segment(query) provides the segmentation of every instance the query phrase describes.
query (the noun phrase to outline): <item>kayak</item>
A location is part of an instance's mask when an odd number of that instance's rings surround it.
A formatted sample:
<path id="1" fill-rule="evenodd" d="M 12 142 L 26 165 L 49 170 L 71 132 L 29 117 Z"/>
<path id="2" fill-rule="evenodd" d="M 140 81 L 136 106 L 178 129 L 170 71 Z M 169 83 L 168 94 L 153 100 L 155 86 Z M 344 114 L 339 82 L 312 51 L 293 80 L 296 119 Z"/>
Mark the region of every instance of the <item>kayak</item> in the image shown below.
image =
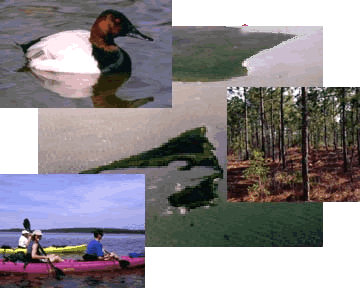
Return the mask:
<path id="1" fill-rule="evenodd" d="M 132 258 L 128 256 L 121 256 L 119 261 L 87 261 L 68 259 L 60 263 L 54 263 L 54 266 L 62 270 L 65 274 L 74 274 L 79 273 L 79 274 L 88 272 L 92 273 L 101 272 L 113 272 L 120 271 L 124 268 L 136 268 L 145 266 L 145 258 L 141 257 L 137 258 Z M 0 275 L 15 274 L 47 274 L 54 273 L 54 269 L 50 265 L 49 263 L 30 263 L 24 268 L 24 263 L 14 263 L 9 261 L 5 263 L 4 259 L 0 259 Z"/>
<path id="2" fill-rule="evenodd" d="M 85 251 L 87 246 L 86 244 L 81 244 L 83 245 L 71 246 L 55 246 L 43 247 L 44 251 L 47 253 L 72 253 L 81 252 Z M 11 254 L 13 254 L 18 252 L 22 252 L 26 253 L 27 252 L 26 249 L 20 248 L 8 248 L 10 249 L 4 248 L 0 248 L 0 253 Z"/>

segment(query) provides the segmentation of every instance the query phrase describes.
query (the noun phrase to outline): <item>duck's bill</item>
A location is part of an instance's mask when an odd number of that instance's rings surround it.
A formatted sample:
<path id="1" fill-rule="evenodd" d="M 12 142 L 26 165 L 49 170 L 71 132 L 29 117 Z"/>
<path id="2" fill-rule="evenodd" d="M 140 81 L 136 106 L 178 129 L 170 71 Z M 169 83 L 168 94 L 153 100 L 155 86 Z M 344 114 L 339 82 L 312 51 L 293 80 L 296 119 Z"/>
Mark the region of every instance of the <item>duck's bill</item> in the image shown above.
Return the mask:
<path id="1" fill-rule="evenodd" d="M 151 41 L 155 41 L 152 38 L 145 35 L 140 32 L 136 29 L 134 29 L 129 33 L 126 35 L 133 38 L 135 38 Z"/>

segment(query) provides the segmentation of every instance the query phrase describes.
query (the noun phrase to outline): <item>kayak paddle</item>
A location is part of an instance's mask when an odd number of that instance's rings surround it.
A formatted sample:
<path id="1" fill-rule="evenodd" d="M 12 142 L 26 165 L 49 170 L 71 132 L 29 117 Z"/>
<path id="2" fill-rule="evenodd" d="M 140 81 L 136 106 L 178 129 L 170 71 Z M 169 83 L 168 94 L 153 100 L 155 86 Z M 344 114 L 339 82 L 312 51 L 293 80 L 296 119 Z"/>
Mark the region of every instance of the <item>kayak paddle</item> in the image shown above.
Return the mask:
<path id="1" fill-rule="evenodd" d="M 60 269 L 54 266 L 54 264 L 49 260 L 51 259 L 47 259 L 50 265 L 54 270 L 56 275 L 56 279 L 60 280 L 61 278 L 65 276 L 64 272 Z M 30 222 L 27 218 L 25 220 L 24 218 L 23 224 L 24 228 L 31 233 L 34 232 L 31 229 Z M 46 256 L 47 256 L 46 252 L 43 249 L 39 242 L 39 248 L 42 253 Z"/>
<path id="2" fill-rule="evenodd" d="M 130 264 L 128 261 L 119 259 L 118 261 L 121 268 L 127 268 Z M 103 248 L 103 252 L 106 254 L 110 255 L 111 253 L 104 249 Z"/>

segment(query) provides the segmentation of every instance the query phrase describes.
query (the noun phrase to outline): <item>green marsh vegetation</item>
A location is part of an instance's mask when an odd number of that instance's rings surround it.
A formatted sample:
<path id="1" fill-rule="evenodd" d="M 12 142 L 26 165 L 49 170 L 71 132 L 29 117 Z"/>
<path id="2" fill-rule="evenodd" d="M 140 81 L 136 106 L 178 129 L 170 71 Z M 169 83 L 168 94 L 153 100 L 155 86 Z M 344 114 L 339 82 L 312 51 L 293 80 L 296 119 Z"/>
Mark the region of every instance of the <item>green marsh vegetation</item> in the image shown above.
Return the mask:
<path id="1" fill-rule="evenodd" d="M 212 27 L 173 27 L 173 81 L 192 82 L 204 82 L 225 80 L 234 77 L 243 76 L 247 76 L 247 69 L 241 65 L 243 61 L 263 50 L 271 48 L 295 36 L 291 35 L 276 33 L 252 33 L 242 34 L 239 28 L 221 27 Z"/>

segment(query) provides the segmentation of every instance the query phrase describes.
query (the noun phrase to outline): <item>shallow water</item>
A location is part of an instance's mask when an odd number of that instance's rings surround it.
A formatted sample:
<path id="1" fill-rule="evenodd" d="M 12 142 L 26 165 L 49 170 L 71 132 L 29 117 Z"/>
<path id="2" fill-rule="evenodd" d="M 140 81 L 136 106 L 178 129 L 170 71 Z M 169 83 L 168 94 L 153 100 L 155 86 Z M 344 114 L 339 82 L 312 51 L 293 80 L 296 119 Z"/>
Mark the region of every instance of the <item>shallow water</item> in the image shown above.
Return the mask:
<path id="1" fill-rule="evenodd" d="M 174 94 L 174 108 L 170 109 L 89 109 L 39 109 L 39 173 L 76 173 L 110 163 L 157 147 L 183 132 L 201 126 L 206 126 L 207 130 L 206 136 L 216 149 L 214 152 L 223 168 L 226 169 L 226 94 L 223 89 L 204 89 L 194 94 L 182 93 Z M 219 93 L 211 93 L 215 91 Z"/>
<path id="2" fill-rule="evenodd" d="M 65 107 L 69 108 L 82 107 L 117 107 L 121 108 L 134 107 L 161 107 L 168 108 L 172 106 L 171 71 L 172 52 L 171 19 L 171 0 L 158 1 L 153 4 L 142 1 L 113 1 L 108 3 L 87 1 L 83 2 L 77 1 L 69 2 L 13 1 L 9 0 L 1 4 L 0 21 L 2 28 L 0 32 L 0 107 Z M 114 9 L 124 13 L 140 32 L 153 38 L 154 42 L 147 41 L 125 37 L 120 37 L 115 40 L 118 45 L 128 52 L 132 60 L 132 75 L 127 81 L 121 76 L 110 79 L 96 79 L 78 74 L 74 75 L 63 73 L 57 75 L 46 73 L 17 72 L 25 63 L 23 53 L 13 42 L 24 43 L 42 36 L 68 30 L 74 30 L 78 29 L 89 30 L 97 16 L 106 9 Z M 88 83 L 89 87 L 80 84 Z"/>
<path id="3" fill-rule="evenodd" d="M 224 80 L 240 76 L 246 76 L 248 72 L 246 68 L 241 65 L 243 61 L 263 50 L 271 48 L 286 40 L 291 39 L 295 35 L 290 35 L 278 33 L 248 33 L 244 34 L 239 28 L 221 27 L 191 27 L 173 27 L 173 81 L 192 82 L 200 81 L 203 82 Z"/>
<path id="4" fill-rule="evenodd" d="M 114 273 L 99 273 L 92 275 L 67 275 L 61 280 L 56 280 L 52 274 L 41 277 L 0 277 L 0 287 L 61 287 L 145 287 L 145 268 L 140 269 L 130 270 L 126 272 Z M 114 252 L 119 255 L 127 255 L 133 252 L 139 253 L 144 251 L 145 243 L 145 235 L 133 234 L 105 234 L 102 241 L 104 249 Z M 45 233 L 41 242 L 42 246 L 57 245 L 74 245 L 85 244 L 93 239 L 92 235 L 81 233 Z M 0 241 L 1 245 L 16 246 L 19 238 L 19 233 L 9 232 L 0 232 Z M 81 259 L 81 253 L 75 254 L 58 254 L 65 259 Z"/>
<path id="5" fill-rule="evenodd" d="M 190 212 L 182 211 L 181 207 L 177 208 L 171 207 L 168 198 L 172 194 L 180 192 L 186 187 L 193 187 L 200 183 L 206 176 L 210 176 L 219 171 L 210 168 L 202 167 L 195 167 L 188 171 L 179 171 L 178 168 L 184 166 L 184 162 L 177 161 L 170 164 L 169 166 L 156 168 L 137 168 L 117 169 L 101 172 L 101 174 L 116 174 L 120 173 L 141 174 L 145 174 L 146 180 L 146 219 L 150 219 L 155 216 L 164 217 L 175 214 L 186 214 Z M 217 192 L 218 198 L 215 202 L 219 199 L 225 200 L 227 195 L 226 176 L 225 174 L 223 179 L 217 179 L 218 187 Z M 210 209 L 206 205 L 195 209 Z M 205 194 L 208 191 L 204 191 Z"/>

